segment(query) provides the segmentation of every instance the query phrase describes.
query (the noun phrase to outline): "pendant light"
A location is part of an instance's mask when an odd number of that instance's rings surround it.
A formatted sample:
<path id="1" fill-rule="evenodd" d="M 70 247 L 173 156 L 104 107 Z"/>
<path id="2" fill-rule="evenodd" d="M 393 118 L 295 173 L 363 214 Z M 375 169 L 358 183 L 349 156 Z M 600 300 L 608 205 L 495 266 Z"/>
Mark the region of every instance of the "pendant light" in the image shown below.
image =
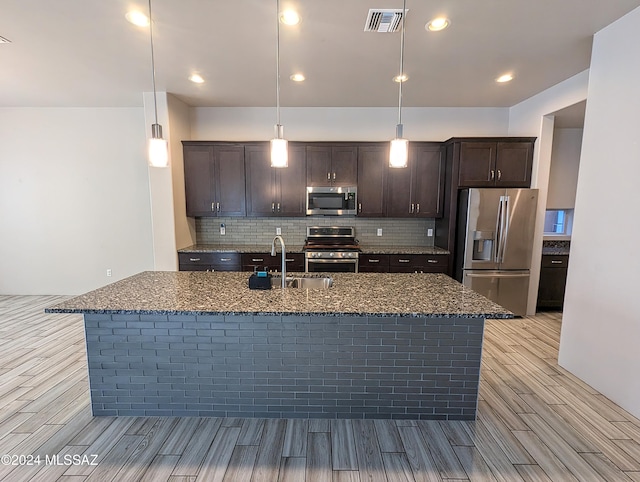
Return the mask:
<path id="1" fill-rule="evenodd" d="M 167 141 L 163 138 L 162 131 L 162 127 L 158 122 L 156 93 L 155 70 L 153 42 L 152 26 L 153 24 L 151 6 L 151 0 L 149 0 L 149 26 L 151 50 L 152 81 L 153 85 L 154 112 L 155 116 L 155 122 L 152 126 L 152 135 L 149 140 L 148 151 L 148 161 L 150 166 L 155 167 L 168 167 L 168 148 Z"/>
<path id="2" fill-rule="evenodd" d="M 405 168 L 408 164 L 408 139 L 403 138 L 402 111 L 402 92 L 404 69 L 403 70 L 404 58 L 405 24 L 406 20 L 406 0 L 403 0 L 403 12 L 402 21 L 401 40 L 400 57 L 399 88 L 398 117 L 398 123 L 396 127 L 396 137 L 391 141 L 390 148 L 389 166 L 393 168 Z"/>
<path id="3" fill-rule="evenodd" d="M 276 0 L 277 41 L 276 46 L 276 114 L 275 137 L 270 141 L 271 151 L 271 167 L 280 168 L 288 167 L 288 143 L 284 136 L 284 129 L 280 122 L 280 73 L 279 69 L 280 57 L 279 45 L 280 37 L 280 15 L 279 0 Z"/>

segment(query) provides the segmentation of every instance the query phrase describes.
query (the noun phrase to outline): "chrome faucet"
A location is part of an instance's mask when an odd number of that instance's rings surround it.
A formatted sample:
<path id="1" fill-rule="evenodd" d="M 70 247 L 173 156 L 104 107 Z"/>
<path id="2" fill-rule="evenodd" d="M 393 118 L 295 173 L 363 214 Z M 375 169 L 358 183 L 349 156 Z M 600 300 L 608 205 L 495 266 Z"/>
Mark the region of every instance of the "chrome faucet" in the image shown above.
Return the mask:
<path id="1" fill-rule="evenodd" d="M 282 283 L 281 287 L 284 289 L 286 286 L 286 251 L 285 244 L 283 239 L 280 235 L 276 235 L 272 242 L 271 252 L 271 256 L 276 256 L 276 240 L 279 240 L 281 245 L 282 251 L 281 274 L 282 279 Z"/>

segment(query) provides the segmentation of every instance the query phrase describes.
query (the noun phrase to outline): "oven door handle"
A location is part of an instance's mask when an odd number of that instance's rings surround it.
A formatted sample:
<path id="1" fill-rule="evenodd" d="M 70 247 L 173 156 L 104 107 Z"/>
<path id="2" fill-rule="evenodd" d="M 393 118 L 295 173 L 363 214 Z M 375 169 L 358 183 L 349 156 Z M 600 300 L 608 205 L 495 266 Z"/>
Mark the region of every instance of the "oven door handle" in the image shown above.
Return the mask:
<path id="1" fill-rule="evenodd" d="M 317 259 L 308 259 L 309 264 L 310 263 L 338 263 L 353 264 L 357 263 L 358 260 L 353 258 L 344 259 L 319 259 L 315 258 Z"/>

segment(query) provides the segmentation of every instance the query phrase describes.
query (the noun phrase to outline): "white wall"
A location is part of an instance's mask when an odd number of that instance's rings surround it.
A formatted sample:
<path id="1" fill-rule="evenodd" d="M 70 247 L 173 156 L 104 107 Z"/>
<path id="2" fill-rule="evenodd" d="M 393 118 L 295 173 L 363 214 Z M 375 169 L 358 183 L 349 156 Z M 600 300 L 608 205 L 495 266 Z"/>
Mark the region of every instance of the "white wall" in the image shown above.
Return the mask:
<path id="1" fill-rule="evenodd" d="M 397 118 L 397 108 L 281 108 L 281 120 L 285 130 L 285 138 L 294 141 L 385 141 L 394 137 Z M 509 125 L 509 110 L 505 108 L 406 108 L 402 110 L 405 136 L 410 140 L 431 141 L 443 141 L 454 136 L 506 136 Z M 231 140 L 235 141 L 268 140 L 274 136 L 275 108 L 192 108 L 192 140 Z"/>
<path id="2" fill-rule="evenodd" d="M 559 363 L 634 415 L 640 418 L 640 384 L 637 377 L 640 364 L 640 303 L 638 273 L 640 269 L 638 250 L 640 235 L 638 209 L 640 198 L 637 182 L 640 172 L 640 10 L 636 9 L 598 33 L 594 39 L 573 232 L 560 347 Z"/>
<path id="3" fill-rule="evenodd" d="M 0 117 L 0 294 L 78 294 L 152 267 L 149 196 L 143 125 L 143 110 L 138 108 L 1 108 Z M 112 269 L 113 277 L 106 277 L 107 268 Z"/>
<path id="4" fill-rule="evenodd" d="M 574 209 L 575 203 L 583 132 L 583 128 L 556 128 L 554 131 L 547 201 L 546 205 L 547 209 Z"/>
<path id="5" fill-rule="evenodd" d="M 551 113 L 586 99 L 589 80 L 589 71 L 584 71 L 510 108 L 509 125 L 509 136 L 537 136 L 534 152 L 531 187 L 539 189 L 538 205 L 531 266 L 531 276 L 527 314 L 532 316 L 535 312 L 539 280 L 544 226 L 544 221 L 550 173 L 554 127 L 554 119 Z"/>

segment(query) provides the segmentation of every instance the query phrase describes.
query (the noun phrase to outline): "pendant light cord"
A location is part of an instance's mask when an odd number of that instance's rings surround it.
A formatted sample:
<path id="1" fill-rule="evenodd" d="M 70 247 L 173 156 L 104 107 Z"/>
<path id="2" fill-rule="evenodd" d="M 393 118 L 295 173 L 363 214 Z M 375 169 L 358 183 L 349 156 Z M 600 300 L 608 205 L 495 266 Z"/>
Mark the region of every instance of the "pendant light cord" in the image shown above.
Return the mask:
<path id="1" fill-rule="evenodd" d="M 154 104 L 155 124 L 158 124 L 157 106 L 156 91 L 155 66 L 154 57 L 153 38 L 152 27 L 153 23 L 152 19 L 151 0 L 149 0 L 149 30 L 150 34 L 151 54 L 152 76 L 153 92 Z"/>
<path id="2" fill-rule="evenodd" d="M 277 25 L 277 31 L 276 54 L 276 103 L 277 125 L 280 126 L 280 50 L 279 43 L 280 37 L 279 4 L 279 0 L 276 0 L 277 13 L 276 17 Z"/>
<path id="3" fill-rule="evenodd" d="M 405 33 L 406 11 L 406 0 L 403 0 L 403 10 L 402 23 L 401 38 L 400 61 L 399 86 L 398 117 L 398 124 L 401 125 L 402 123 L 402 91 L 404 71 L 403 65 L 404 63 L 404 53 Z"/>

